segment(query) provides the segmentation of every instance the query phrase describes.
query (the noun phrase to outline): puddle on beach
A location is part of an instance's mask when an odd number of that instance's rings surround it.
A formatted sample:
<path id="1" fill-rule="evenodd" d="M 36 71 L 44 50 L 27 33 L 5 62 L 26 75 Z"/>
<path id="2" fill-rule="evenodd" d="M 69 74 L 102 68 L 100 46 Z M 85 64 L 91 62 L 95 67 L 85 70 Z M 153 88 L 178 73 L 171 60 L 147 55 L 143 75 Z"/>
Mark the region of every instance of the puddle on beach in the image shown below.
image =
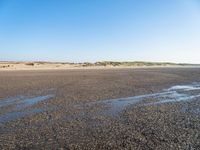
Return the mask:
<path id="1" fill-rule="evenodd" d="M 73 118 L 82 118 L 90 116 L 102 116 L 102 115 L 106 116 L 110 116 L 117 115 L 128 107 L 135 104 L 142 102 L 142 105 L 158 105 L 166 103 L 170 103 L 186 101 L 194 100 L 198 98 L 200 98 L 200 83 L 192 83 L 194 84 L 186 85 L 179 85 L 173 86 L 169 88 L 156 93 L 147 94 L 143 95 L 139 95 L 131 97 L 125 98 L 114 99 L 98 101 L 96 102 L 92 102 L 70 106 L 74 109 L 79 109 L 80 111 L 75 116 L 71 115 L 63 116 L 65 119 L 63 120 L 73 120 Z M 0 115 L 0 124 L 3 123 L 14 120 L 31 115 L 37 113 L 39 113 L 45 111 L 45 110 L 44 106 L 40 108 L 34 109 L 30 107 L 33 106 L 40 102 L 48 100 L 54 97 L 56 95 L 54 94 L 50 94 L 48 95 L 43 95 L 35 97 L 30 97 L 28 98 L 23 96 L 13 97 L 15 98 L 1 99 L 0 102 L 0 109 L 3 109 L 2 108 L 6 110 L 7 111 Z M 87 110 L 94 110 L 94 112 L 92 113 L 87 113 Z M 6 109 L 6 108 L 10 107 L 13 109 Z M 199 112 L 199 109 L 197 109 L 196 112 Z M 47 108 L 45 109 L 49 109 L 51 108 Z"/>
<path id="2" fill-rule="evenodd" d="M 11 111 L 10 109 L 4 113 L 0 115 L 0 123 L 3 123 L 17 119 L 27 116 L 37 113 L 43 112 L 45 110 L 42 108 L 38 109 L 34 109 L 28 108 L 35 105 L 40 102 L 48 100 L 54 97 L 53 93 L 48 95 L 39 96 L 35 97 L 31 97 L 27 98 L 23 96 L 21 96 L 5 99 L 1 99 L 0 102 L 0 109 L 7 107 L 12 106 L 12 107 Z"/>
<path id="3" fill-rule="evenodd" d="M 140 102 L 144 102 L 144 105 L 157 105 L 165 103 L 169 103 L 185 101 L 194 100 L 200 97 L 200 83 L 194 83 L 190 85 L 179 85 L 173 86 L 167 89 L 165 89 L 157 93 L 148 94 L 135 96 L 126 98 L 121 98 L 117 99 L 105 100 L 91 103 L 88 105 L 93 105 L 100 104 L 108 106 L 108 109 L 103 110 L 102 112 L 98 112 L 99 114 L 114 115 L 118 114 L 120 112 L 129 106 L 132 105 L 136 104 Z M 149 102 L 147 101 L 150 100 Z"/>

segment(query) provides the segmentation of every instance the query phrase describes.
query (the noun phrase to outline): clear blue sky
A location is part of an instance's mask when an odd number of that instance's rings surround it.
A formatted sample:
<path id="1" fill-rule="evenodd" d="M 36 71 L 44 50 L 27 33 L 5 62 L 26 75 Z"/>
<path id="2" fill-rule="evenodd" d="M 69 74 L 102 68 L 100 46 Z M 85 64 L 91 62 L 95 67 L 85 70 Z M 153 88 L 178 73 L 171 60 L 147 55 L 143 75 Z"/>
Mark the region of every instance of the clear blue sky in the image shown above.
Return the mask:
<path id="1" fill-rule="evenodd" d="M 162 61 L 177 62 L 200 63 L 200 0 L 0 0 L 0 60 L 31 60 L 58 61 L 71 61 L 75 62 L 108 60 L 119 61 Z"/>

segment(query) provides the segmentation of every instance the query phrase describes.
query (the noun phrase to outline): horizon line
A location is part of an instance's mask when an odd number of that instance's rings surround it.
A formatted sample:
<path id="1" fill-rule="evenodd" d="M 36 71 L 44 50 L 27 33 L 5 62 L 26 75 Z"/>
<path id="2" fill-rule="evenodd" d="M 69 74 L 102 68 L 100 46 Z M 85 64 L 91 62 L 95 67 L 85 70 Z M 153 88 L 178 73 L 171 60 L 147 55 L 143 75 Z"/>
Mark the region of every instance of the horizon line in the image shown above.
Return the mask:
<path id="1" fill-rule="evenodd" d="M 56 61 L 40 60 L 0 60 L 0 63 L 7 62 L 15 63 L 19 62 L 23 63 L 24 62 L 33 62 L 37 63 L 41 62 L 46 63 L 72 63 L 76 64 L 89 63 L 94 64 L 100 62 L 111 62 L 126 63 L 126 62 L 129 63 L 157 63 L 170 64 L 179 65 L 183 64 L 188 65 L 200 65 L 200 63 L 191 63 L 179 62 L 163 61 L 147 61 L 139 60 L 129 61 L 131 60 L 124 61 L 120 61 L 108 60 L 92 61 Z"/>

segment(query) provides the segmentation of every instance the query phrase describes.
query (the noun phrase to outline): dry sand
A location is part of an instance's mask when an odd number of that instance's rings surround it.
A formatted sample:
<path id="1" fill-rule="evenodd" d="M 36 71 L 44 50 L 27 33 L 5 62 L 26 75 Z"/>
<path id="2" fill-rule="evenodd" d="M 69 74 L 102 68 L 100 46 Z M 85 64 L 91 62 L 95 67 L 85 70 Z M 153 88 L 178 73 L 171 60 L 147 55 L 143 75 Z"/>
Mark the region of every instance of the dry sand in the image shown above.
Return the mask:
<path id="1" fill-rule="evenodd" d="M 188 67 L 188 64 L 187 66 L 181 65 L 171 65 L 167 64 L 159 65 L 154 65 L 150 66 L 142 65 L 142 61 L 141 64 L 137 64 L 128 66 L 124 65 L 117 65 L 119 66 L 109 65 L 109 64 L 105 66 L 101 65 L 100 66 L 98 65 L 85 63 L 70 63 L 52 62 L 0 62 L 0 71 L 4 71 L 21 70 L 58 70 L 75 69 L 108 69 L 125 68 L 148 68 L 165 67 Z"/>

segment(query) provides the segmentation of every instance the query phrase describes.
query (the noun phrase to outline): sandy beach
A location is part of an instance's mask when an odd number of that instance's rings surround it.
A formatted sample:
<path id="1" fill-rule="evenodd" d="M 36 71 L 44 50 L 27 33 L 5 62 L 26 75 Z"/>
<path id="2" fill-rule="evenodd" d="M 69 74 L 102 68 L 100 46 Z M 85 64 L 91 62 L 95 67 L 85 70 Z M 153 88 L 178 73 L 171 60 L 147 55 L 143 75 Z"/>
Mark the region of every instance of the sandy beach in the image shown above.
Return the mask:
<path id="1" fill-rule="evenodd" d="M 111 62 L 107 61 L 109 62 L 103 62 L 89 63 L 85 62 L 81 63 L 77 63 L 57 62 L 0 62 L 0 71 L 4 71 L 23 70 L 63 70 L 82 69 L 80 70 L 87 69 L 113 69 L 140 68 L 156 68 L 171 67 L 169 68 L 178 67 L 187 67 L 185 68 L 192 67 L 199 67 L 199 65 L 185 64 L 162 63 L 144 62 Z"/>
<path id="2" fill-rule="evenodd" d="M 153 1 L 143 0 L 33 0 L 0 0 L 0 150 L 200 150 L 200 27 L 200 0 L 157 0 Z"/>
<path id="3" fill-rule="evenodd" d="M 199 114 L 200 68 L 139 68 L 137 69 L 94 69 L 62 70 L 12 71 L 0 71 L 0 148 L 3 149 L 198 149 L 200 144 L 199 141 L 200 121 Z"/>

